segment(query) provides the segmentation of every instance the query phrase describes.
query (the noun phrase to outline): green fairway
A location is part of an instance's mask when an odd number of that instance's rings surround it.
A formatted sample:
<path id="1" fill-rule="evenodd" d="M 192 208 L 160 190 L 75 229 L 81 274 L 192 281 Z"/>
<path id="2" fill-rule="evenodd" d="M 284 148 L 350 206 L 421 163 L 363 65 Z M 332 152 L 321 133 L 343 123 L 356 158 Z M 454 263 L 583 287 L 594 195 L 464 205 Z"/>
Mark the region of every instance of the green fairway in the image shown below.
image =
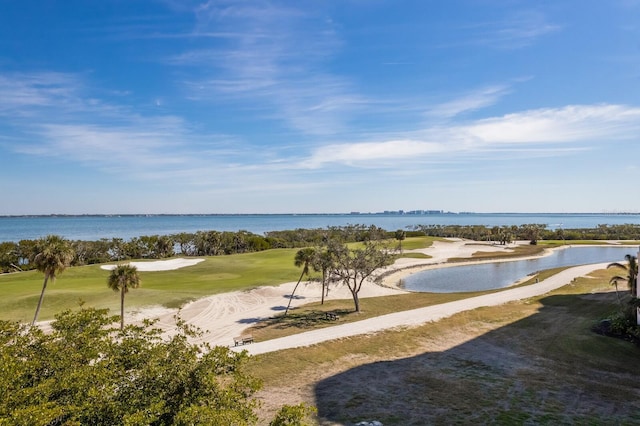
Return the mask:
<path id="1" fill-rule="evenodd" d="M 294 266 L 294 257 L 298 249 L 273 249 L 265 251 L 235 255 L 207 257 L 199 264 L 171 271 L 139 272 L 141 279 L 141 287 L 127 293 L 125 304 L 127 309 L 153 305 L 160 305 L 170 308 L 177 308 L 192 300 L 212 294 L 254 288 L 260 286 L 275 285 L 298 280 L 301 270 Z M 52 319 L 55 314 L 65 309 L 78 307 L 79 303 L 98 308 L 108 308 L 115 312 L 119 309 L 119 296 L 107 288 L 108 271 L 98 265 L 67 268 L 53 283 L 49 282 L 39 320 Z M 0 285 L 2 292 L 0 303 L 0 319 L 24 321 L 30 321 L 33 317 L 44 279 L 43 274 L 36 270 L 18 273 L 0 274 Z M 405 246 L 414 248 L 428 247 L 434 239 L 429 237 L 416 237 L 405 240 Z M 312 272 L 311 277 L 319 275 Z"/>
<path id="2" fill-rule="evenodd" d="M 204 257 L 204 261 L 196 265 L 170 271 L 148 272 L 139 272 L 142 286 L 127 293 L 125 305 L 129 308 L 155 305 L 176 308 L 191 300 L 208 295 L 224 292 L 249 289 L 259 286 L 274 285 L 297 280 L 301 270 L 293 265 L 296 249 L 275 249 L 262 252 L 228 256 Z M 82 301 L 85 305 L 100 308 L 108 308 L 115 312 L 119 309 L 119 295 L 106 287 L 109 271 L 101 269 L 99 265 L 67 268 L 54 282 L 48 284 L 39 320 L 52 319 L 56 313 L 68 308 L 75 308 Z M 26 321 L 31 320 L 42 288 L 43 274 L 36 271 L 0 275 L 0 286 L 2 290 L 2 298 L 0 302 L 0 319 Z"/>

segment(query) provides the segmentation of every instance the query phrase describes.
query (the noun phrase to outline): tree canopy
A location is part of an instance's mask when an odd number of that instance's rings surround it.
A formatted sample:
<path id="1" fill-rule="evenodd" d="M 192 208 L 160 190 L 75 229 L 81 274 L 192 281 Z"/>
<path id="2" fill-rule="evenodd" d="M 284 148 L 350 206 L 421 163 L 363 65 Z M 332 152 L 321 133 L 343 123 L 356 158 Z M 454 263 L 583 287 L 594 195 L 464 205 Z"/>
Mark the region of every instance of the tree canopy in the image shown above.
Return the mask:
<path id="1" fill-rule="evenodd" d="M 246 352 L 236 353 L 227 348 L 190 343 L 189 338 L 198 336 L 196 332 L 180 321 L 178 333 L 166 339 L 149 322 L 142 326 L 127 325 L 122 332 L 115 326 L 119 317 L 108 315 L 106 310 L 91 309 L 61 312 L 52 324 L 51 332 L 16 322 L 0 321 L 0 425 L 251 425 L 257 422 L 255 411 L 259 403 L 251 396 L 262 386 L 259 380 L 245 373 Z M 284 407 L 275 424 L 297 424 L 308 412 Z"/>
<path id="2" fill-rule="evenodd" d="M 371 276 L 377 269 L 387 265 L 392 261 L 392 256 L 389 251 L 384 245 L 382 240 L 378 239 L 373 239 L 362 242 L 359 247 L 351 248 L 346 244 L 336 240 L 329 241 L 327 248 L 332 260 L 331 269 L 331 273 L 335 279 L 342 282 L 349 290 L 353 299 L 355 311 L 360 313 L 360 306 L 359 293 L 365 280 Z"/>

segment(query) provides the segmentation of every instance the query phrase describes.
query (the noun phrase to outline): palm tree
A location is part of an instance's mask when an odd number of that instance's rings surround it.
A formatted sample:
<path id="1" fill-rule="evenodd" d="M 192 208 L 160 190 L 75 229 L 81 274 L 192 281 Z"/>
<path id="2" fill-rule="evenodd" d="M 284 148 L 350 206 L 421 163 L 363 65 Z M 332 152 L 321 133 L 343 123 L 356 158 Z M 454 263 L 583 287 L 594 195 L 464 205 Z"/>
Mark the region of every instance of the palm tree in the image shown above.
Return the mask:
<path id="1" fill-rule="evenodd" d="M 610 283 L 616 284 L 616 292 L 617 290 L 617 281 L 626 281 L 629 287 L 632 299 L 631 300 L 632 305 L 637 305 L 637 289 L 638 267 L 637 257 L 629 254 L 624 256 L 628 263 L 626 264 L 615 262 L 608 265 L 607 268 L 614 267 L 622 269 L 626 271 L 626 276 L 615 276 L 610 279 Z M 640 325 L 640 308 L 636 307 L 635 310 L 636 324 Z"/>
<path id="2" fill-rule="evenodd" d="M 322 272 L 322 283 L 321 304 L 324 304 L 325 294 L 328 295 L 328 289 L 329 281 L 327 276 L 329 271 L 333 265 L 333 258 L 331 253 L 327 250 L 321 250 L 317 250 L 313 260 L 312 265 L 313 269 L 318 272 Z"/>
<path id="3" fill-rule="evenodd" d="M 121 322 L 120 329 L 123 330 L 124 326 L 124 304 L 125 294 L 128 292 L 129 288 L 137 288 L 140 284 L 140 279 L 136 267 L 129 264 L 120 264 L 113 269 L 108 279 L 108 287 L 115 291 L 120 291 L 121 301 Z"/>
<path id="4" fill-rule="evenodd" d="M 296 290 L 301 281 L 304 276 L 309 274 L 309 268 L 311 263 L 314 259 L 316 251 L 314 248 L 305 248 L 299 250 L 296 254 L 294 260 L 294 265 L 297 267 L 302 267 L 303 269 L 297 283 L 294 288 L 290 298 L 286 309 L 284 315 L 286 316 L 290 307 L 293 298 Z"/>
<path id="5" fill-rule="evenodd" d="M 405 240 L 406 236 L 406 232 L 403 230 L 398 229 L 397 231 L 396 229 L 394 236 L 395 238 L 398 242 L 398 247 L 401 254 L 402 252 L 402 241 Z"/>
<path id="6" fill-rule="evenodd" d="M 620 278 L 619 276 L 615 276 L 610 279 L 609 284 L 614 285 L 616 290 L 616 294 L 618 302 L 622 309 L 622 302 L 620 298 L 618 286 L 618 282 Z"/>
<path id="7" fill-rule="evenodd" d="M 615 267 L 623 270 L 626 272 L 626 276 L 620 276 L 616 275 L 610 279 L 610 283 L 613 284 L 622 281 L 627 282 L 632 297 L 637 297 L 637 284 L 638 268 L 637 257 L 629 254 L 625 255 L 626 264 L 616 262 L 609 264 L 606 268 Z"/>
<path id="8" fill-rule="evenodd" d="M 71 263 L 75 254 L 70 242 L 61 237 L 56 235 L 50 235 L 37 241 L 35 248 L 35 255 L 33 258 L 33 262 L 37 270 L 44 273 L 44 280 L 42 290 L 32 323 L 33 326 L 36 322 L 42 305 L 44 295 L 49 279 L 54 282 L 57 275 L 63 272 Z"/>

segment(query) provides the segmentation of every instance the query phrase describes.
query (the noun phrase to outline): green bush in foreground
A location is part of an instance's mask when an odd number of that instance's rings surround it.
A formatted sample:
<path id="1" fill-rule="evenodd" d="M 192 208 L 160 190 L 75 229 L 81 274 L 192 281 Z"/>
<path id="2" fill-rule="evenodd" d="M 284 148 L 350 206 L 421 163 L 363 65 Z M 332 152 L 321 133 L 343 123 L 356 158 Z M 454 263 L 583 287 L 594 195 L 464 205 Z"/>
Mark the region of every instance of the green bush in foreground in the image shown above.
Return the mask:
<path id="1" fill-rule="evenodd" d="M 16 322 L 0 321 L 0 425 L 211 425 L 251 425 L 257 422 L 256 410 L 258 402 L 250 397 L 262 386 L 260 381 L 244 372 L 247 353 L 236 353 L 226 348 L 190 344 L 187 337 L 195 337 L 196 333 L 183 323 L 175 336 L 165 339 L 148 323 L 143 327 L 129 325 L 121 332 L 114 326 L 119 317 L 108 316 L 106 310 L 84 309 L 77 312 L 66 311 L 56 316 L 50 333 Z"/>

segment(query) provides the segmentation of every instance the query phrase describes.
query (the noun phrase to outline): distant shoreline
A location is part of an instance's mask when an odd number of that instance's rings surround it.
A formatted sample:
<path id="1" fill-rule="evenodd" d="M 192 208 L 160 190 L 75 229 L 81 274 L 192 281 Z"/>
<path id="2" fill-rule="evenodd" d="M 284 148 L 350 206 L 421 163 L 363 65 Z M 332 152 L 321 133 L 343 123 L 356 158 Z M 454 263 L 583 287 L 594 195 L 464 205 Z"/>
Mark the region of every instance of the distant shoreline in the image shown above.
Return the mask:
<path id="1" fill-rule="evenodd" d="M 419 212 L 411 211 L 405 212 L 395 211 L 393 212 L 354 212 L 332 213 L 151 213 L 93 214 L 60 214 L 56 213 L 46 214 L 14 214 L 0 215 L 0 218 L 29 218 L 68 217 L 74 218 L 81 217 L 209 217 L 232 216 L 347 216 L 436 216 L 440 215 L 444 216 L 453 215 L 479 215 L 530 216 L 574 216 L 578 215 L 591 216 L 640 216 L 640 212 L 526 212 L 471 212 L 429 211 Z"/>
<path id="2" fill-rule="evenodd" d="M 415 230 L 421 227 L 476 226 L 492 227 L 497 226 L 521 226 L 527 224 L 543 224 L 549 229 L 594 229 L 600 226 L 640 225 L 640 215 L 613 213 L 500 213 L 496 214 L 486 213 L 413 213 L 383 212 L 379 213 L 324 213 L 318 214 L 304 213 L 252 214 L 171 214 L 167 213 L 153 214 L 64 214 L 0 216 L 0 242 L 28 240 L 33 240 L 53 234 L 72 240 L 95 241 L 102 239 L 120 238 L 126 240 L 142 236 L 179 234 L 210 230 L 236 232 L 243 231 L 261 235 L 277 231 L 291 231 L 299 229 L 325 229 L 352 225 L 375 226 L 388 231 L 402 230 Z"/>

